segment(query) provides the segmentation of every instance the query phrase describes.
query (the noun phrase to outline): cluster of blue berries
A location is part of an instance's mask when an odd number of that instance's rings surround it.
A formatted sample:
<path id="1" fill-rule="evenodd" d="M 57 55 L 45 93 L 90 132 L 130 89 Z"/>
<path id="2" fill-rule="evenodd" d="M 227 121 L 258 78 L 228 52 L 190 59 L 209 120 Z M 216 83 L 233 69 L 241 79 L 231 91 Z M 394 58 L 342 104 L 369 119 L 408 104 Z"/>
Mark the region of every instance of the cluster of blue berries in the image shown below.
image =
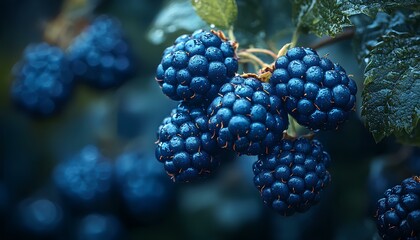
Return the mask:
<path id="1" fill-rule="evenodd" d="M 38 44 L 31 44 L 25 50 L 21 61 L 15 65 L 12 71 L 14 77 L 14 81 L 11 88 L 11 92 L 12 98 L 15 104 L 25 110 L 35 115 L 46 116 L 58 111 L 63 104 L 68 100 L 73 86 L 73 75 L 70 68 L 69 62 L 66 57 L 64 52 L 60 48 L 43 43 Z"/>
<path id="2" fill-rule="evenodd" d="M 385 191 L 384 197 L 378 200 L 377 205 L 376 221 L 379 234 L 382 238 L 387 240 L 400 239 L 414 240 L 420 238 L 420 176 L 413 176 L 402 181 L 402 183 L 391 188 Z"/>
<path id="3" fill-rule="evenodd" d="M 286 137 L 267 155 L 260 155 L 257 162 L 254 163 L 253 170 L 255 175 L 254 182 L 261 194 L 263 200 L 266 205 L 272 208 L 280 214 L 288 217 L 296 212 L 304 212 L 319 201 L 322 190 L 329 184 L 331 176 L 327 170 L 330 164 L 330 158 L 328 153 L 323 150 L 323 146 L 319 141 L 301 137 L 296 139 Z"/>
<path id="4" fill-rule="evenodd" d="M 19 239 L 27 239 L 36 236 L 40 239 L 56 239 L 60 236 L 69 235 L 71 239 L 126 239 L 125 230 L 127 226 L 142 224 L 152 224 L 164 218 L 175 198 L 173 185 L 163 172 L 158 167 L 159 163 L 154 160 L 153 156 L 137 151 L 125 151 L 118 156 L 114 162 L 104 156 L 96 146 L 89 145 L 67 159 L 63 159 L 55 168 L 52 174 L 53 188 L 48 187 L 48 191 L 25 199 L 19 205 L 15 216 L 19 230 Z M 70 229 L 69 224 L 75 227 Z"/>
<path id="5" fill-rule="evenodd" d="M 120 85 L 134 74 L 134 61 L 131 49 L 123 33 L 120 23 L 115 19 L 105 15 L 101 15 L 94 20 L 80 35 L 76 37 L 68 49 L 68 56 L 71 66 L 76 78 L 81 80 L 94 87 L 101 89 L 115 87 Z"/>
<path id="6" fill-rule="evenodd" d="M 71 158 L 58 164 L 55 168 L 53 174 L 53 182 L 65 203 L 74 209 L 83 212 L 87 210 L 105 210 L 117 193 L 125 209 L 122 210 L 135 219 L 146 221 L 155 217 L 157 218 L 162 215 L 169 204 L 172 189 L 170 182 L 161 171 L 156 170 L 158 163 L 150 160 L 154 158 L 137 151 L 130 151 L 124 152 L 116 159 L 115 164 L 109 159 L 104 157 L 96 146 L 88 145 Z"/>
<path id="7" fill-rule="evenodd" d="M 322 130 L 337 129 L 346 119 L 355 106 L 356 85 L 348 76 L 343 68 L 327 59 L 321 57 L 312 49 L 299 47 L 290 49 L 285 56 L 278 57 L 273 66 L 263 69 L 261 73 L 268 73 L 269 82 L 262 81 L 260 75 L 249 73 L 238 75 L 237 43 L 228 40 L 221 32 L 198 30 L 190 36 L 184 34 L 175 40 L 174 45 L 165 49 L 161 61 L 156 70 L 156 80 L 161 87 L 163 93 L 173 100 L 181 102 L 163 122 L 157 132 L 156 159 L 162 163 L 168 175 L 176 182 L 189 182 L 209 176 L 223 160 L 220 156 L 221 151 L 258 156 L 258 160 L 254 165 L 254 182 L 265 204 L 279 213 L 286 216 L 305 211 L 318 202 L 322 191 L 329 183 L 331 177 L 327 169 L 330 164 L 330 157 L 319 141 L 313 140 L 311 136 L 295 138 L 286 134 L 289 124 L 288 114 L 295 118 L 297 122 L 311 130 Z"/>
<path id="8" fill-rule="evenodd" d="M 16 64 L 12 71 L 14 79 L 11 89 L 11 95 L 14 103 L 25 111 L 36 116 L 49 116 L 59 111 L 69 99 L 76 80 L 83 81 L 94 87 L 102 89 L 116 87 L 134 75 L 134 62 L 131 50 L 123 35 L 122 28 L 116 19 L 104 15 L 98 17 L 84 30 L 75 39 L 65 52 L 58 47 L 45 43 L 31 44 L 25 49 L 21 61 Z"/>
<path id="9" fill-rule="evenodd" d="M 287 113 L 294 117 L 299 124 L 307 127 L 312 130 L 326 130 L 337 129 L 348 119 L 350 112 L 354 110 L 355 106 L 357 87 L 354 80 L 350 79 L 343 68 L 339 64 L 334 64 L 328 59 L 324 57 L 319 57 L 315 51 L 308 48 L 296 47 L 287 51 L 286 55 L 278 58 L 275 63 L 270 82 L 276 90 L 276 94 L 282 97 Z"/>
<path id="10" fill-rule="evenodd" d="M 229 78 L 233 77 L 238 69 L 238 63 L 235 57 L 235 48 L 234 43 L 229 41 L 222 35 L 218 35 L 214 32 L 199 30 L 190 35 L 182 35 L 175 40 L 174 45 L 165 49 L 162 60 L 157 69 L 156 80 L 162 88 L 163 93 L 175 101 L 181 100 L 191 103 L 201 103 L 210 101 L 216 96 L 221 85 L 229 81 Z"/>

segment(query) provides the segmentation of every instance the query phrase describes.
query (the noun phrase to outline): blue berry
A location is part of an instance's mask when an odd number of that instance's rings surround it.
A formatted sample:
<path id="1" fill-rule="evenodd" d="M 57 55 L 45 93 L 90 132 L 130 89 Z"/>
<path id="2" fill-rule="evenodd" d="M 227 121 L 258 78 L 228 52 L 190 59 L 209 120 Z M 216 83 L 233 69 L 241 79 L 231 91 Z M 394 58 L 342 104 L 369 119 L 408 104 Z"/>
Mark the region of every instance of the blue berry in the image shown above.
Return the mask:
<path id="1" fill-rule="evenodd" d="M 173 198 L 173 187 L 164 173 L 160 170 L 159 163 L 154 160 L 152 156 L 147 156 L 139 152 L 131 151 L 122 154 L 118 157 L 115 163 L 116 180 L 119 192 L 121 194 L 124 206 L 128 213 L 130 215 L 142 222 L 149 222 L 162 216 L 168 209 L 168 207 Z M 180 147 L 179 145 L 174 148 Z"/>
<path id="2" fill-rule="evenodd" d="M 219 96 L 215 98 L 208 108 L 207 112 L 209 116 L 209 128 L 213 135 L 217 136 L 217 142 L 220 147 L 231 149 L 240 154 L 255 155 L 266 153 L 270 147 L 274 146 L 279 139 L 281 139 L 283 131 L 287 129 L 288 123 L 287 115 L 279 98 L 273 94 L 273 90 L 270 84 L 260 82 L 260 81 L 254 78 L 244 78 L 236 75 L 230 82 L 223 85 L 219 91 Z"/>
<path id="3" fill-rule="evenodd" d="M 238 70 L 238 62 L 235 56 L 235 50 L 232 43 L 212 32 L 200 30 L 195 32 L 190 37 L 184 35 L 180 37 L 175 41 L 175 45 L 166 49 L 161 61 L 156 70 L 156 80 L 162 88 L 162 92 L 170 98 L 177 101 L 180 100 L 196 104 L 208 103 L 215 97 L 220 86 L 227 82 L 230 78 L 234 76 Z"/>
<path id="4" fill-rule="evenodd" d="M 349 117 L 350 112 L 354 110 L 357 90 L 357 86 L 353 80 L 349 78 L 344 69 L 339 64 L 334 64 L 328 59 L 318 56 L 317 51 L 307 48 L 297 47 L 289 50 L 286 55 L 278 58 L 275 63 L 275 68 L 270 79 L 270 83 L 274 88 L 277 96 L 281 97 L 285 105 L 286 110 L 290 115 L 296 119 L 298 123 L 312 130 L 329 130 L 339 128 Z"/>
<path id="5" fill-rule="evenodd" d="M 320 194 L 329 183 L 331 178 L 327 169 L 330 163 L 330 158 L 328 153 L 324 151 L 320 142 L 316 140 L 312 140 L 302 137 L 295 139 L 291 139 L 286 136 L 275 146 L 269 154 L 259 154 L 258 161 L 253 164 L 254 178 L 254 184 L 260 192 L 263 201 L 266 205 L 282 215 L 289 216 L 297 212 L 305 212 L 319 201 Z"/>
<path id="6" fill-rule="evenodd" d="M 109 198 L 112 190 L 113 172 L 112 164 L 108 159 L 104 158 L 96 147 L 89 145 L 84 148 L 77 154 L 68 160 L 63 162 L 56 166 L 53 173 L 53 179 L 57 188 L 63 197 L 71 205 L 81 209 L 91 209 L 103 205 Z"/>
<path id="7" fill-rule="evenodd" d="M 221 150 L 217 146 L 216 139 L 209 130 L 208 125 L 208 120 L 203 107 L 196 107 L 183 103 L 173 110 L 170 117 L 165 118 L 157 133 L 158 140 L 155 153 L 157 160 L 164 164 L 164 168 L 173 181 L 180 182 L 189 182 L 202 179 L 207 177 L 220 166 Z"/>
<path id="8" fill-rule="evenodd" d="M 73 76 L 68 62 L 62 50 L 57 47 L 51 46 L 46 43 L 29 45 L 25 50 L 21 61 L 14 66 L 13 71 L 14 80 L 11 89 L 12 99 L 17 106 L 30 113 L 39 116 L 49 116 L 59 111 L 63 104 L 68 101 L 73 85 Z"/>
<path id="9" fill-rule="evenodd" d="M 61 206 L 56 202 L 44 197 L 33 197 L 24 200 L 19 204 L 17 213 L 20 225 L 22 232 L 19 234 L 29 235 L 25 237 L 32 237 L 36 236 L 44 238 L 52 237 L 58 234 L 60 229 L 64 221 L 63 210 Z"/>
<path id="10" fill-rule="evenodd" d="M 403 180 L 401 184 L 393 187 L 385 191 L 383 198 L 379 199 L 377 203 L 377 213 L 375 217 L 379 235 L 384 239 L 416 239 L 420 237 L 420 177 L 416 176 Z"/>
<path id="11" fill-rule="evenodd" d="M 102 15 L 94 19 L 94 20 L 80 35 L 76 37 L 68 49 L 68 54 L 72 69 L 76 77 L 80 80 L 94 87 L 102 89 L 117 87 L 133 76 L 135 67 L 132 51 L 127 41 L 124 36 L 120 23 L 115 19 L 108 16 Z"/>
<path id="12" fill-rule="evenodd" d="M 114 216 L 110 214 L 97 214 L 93 213 L 86 216 L 79 222 L 77 226 L 76 237 L 75 239 L 82 240 L 113 240 L 124 239 L 127 237 L 123 226 L 119 219 Z"/>

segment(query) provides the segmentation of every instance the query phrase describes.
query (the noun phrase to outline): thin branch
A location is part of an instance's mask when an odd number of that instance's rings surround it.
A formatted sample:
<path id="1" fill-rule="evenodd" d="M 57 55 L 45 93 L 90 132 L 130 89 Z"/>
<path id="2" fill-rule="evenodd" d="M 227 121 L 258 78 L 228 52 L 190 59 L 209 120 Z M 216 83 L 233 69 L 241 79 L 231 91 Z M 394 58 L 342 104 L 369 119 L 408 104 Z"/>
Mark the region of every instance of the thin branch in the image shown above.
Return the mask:
<path id="1" fill-rule="evenodd" d="M 316 43 L 310 46 L 310 48 L 314 49 L 318 49 L 334 43 L 340 41 L 352 38 L 354 36 L 355 32 L 355 28 L 349 28 L 335 37 L 330 37 L 323 39 Z"/>
<path id="2" fill-rule="evenodd" d="M 247 48 L 249 49 L 245 49 L 244 52 L 257 53 L 261 53 L 266 54 L 271 56 L 274 60 L 277 59 L 277 55 L 273 52 L 271 50 L 258 48 Z"/>
<path id="3" fill-rule="evenodd" d="M 264 67 L 268 65 L 259 58 L 253 54 L 251 53 L 243 52 L 239 52 L 238 55 L 239 58 L 243 58 L 252 60 L 253 61 L 259 65 L 263 68 Z"/>

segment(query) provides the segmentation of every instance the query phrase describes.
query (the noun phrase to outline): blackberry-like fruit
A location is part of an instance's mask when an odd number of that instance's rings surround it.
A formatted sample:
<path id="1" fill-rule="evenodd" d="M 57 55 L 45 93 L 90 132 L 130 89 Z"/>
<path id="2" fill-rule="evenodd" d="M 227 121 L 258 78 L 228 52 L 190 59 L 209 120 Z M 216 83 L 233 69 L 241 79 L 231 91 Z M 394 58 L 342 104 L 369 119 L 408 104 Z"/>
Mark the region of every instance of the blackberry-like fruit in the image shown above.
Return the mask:
<path id="1" fill-rule="evenodd" d="M 116 180 L 119 192 L 120 192 L 125 208 L 129 214 L 140 221 L 145 222 L 151 221 L 160 217 L 168 210 L 168 207 L 173 198 L 173 186 L 165 174 L 160 170 L 159 163 L 153 159 L 153 156 L 146 155 L 139 152 L 132 151 L 130 152 L 125 152 L 118 157 L 115 163 Z"/>
<path id="2" fill-rule="evenodd" d="M 112 240 L 125 239 L 127 238 L 125 230 L 122 224 L 119 219 L 115 216 L 110 214 L 97 214 L 93 213 L 86 216 L 81 220 L 77 227 L 76 235 L 78 235 L 73 239 L 82 240 Z"/>
<path id="3" fill-rule="evenodd" d="M 328 59 L 323 57 L 319 57 L 315 50 L 307 48 L 296 47 L 287 51 L 286 55 L 278 58 L 275 63 L 275 68 L 270 79 L 270 83 L 275 89 L 277 96 L 281 97 L 284 102 L 287 112 L 296 119 L 298 123 L 313 130 L 321 129 L 326 130 L 336 129 L 348 119 L 350 113 L 355 107 L 357 87 L 354 81 L 350 79 L 343 68 L 339 64 L 334 64 Z"/>
<path id="4" fill-rule="evenodd" d="M 376 222 L 379 234 L 382 238 L 387 240 L 400 239 L 420 239 L 420 176 L 415 176 L 403 180 L 401 184 L 393 187 L 385 191 L 384 197 L 378 200 L 377 207 Z"/>
<path id="5" fill-rule="evenodd" d="M 281 139 L 284 130 L 287 129 L 288 123 L 287 113 L 283 108 L 282 102 L 274 93 L 271 85 L 267 83 L 263 83 L 252 77 L 245 78 L 240 76 L 234 76 L 230 82 L 223 85 L 220 89 L 219 94 L 210 105 L 207 110 L 209 117 L 209 128 L 212 134 L 217 138 L 217 142 L 220 147 L 231 149 L 240 154 L 256 155 L 265 153 Z"/>
<path id="6" fill-rule="evenodd" d="M 305 212 L 319 201 L 321 193 L 330 181 L 331 177 L 327 169 L 330 164 L 330 158 L 328 153 L 324 151 L 321 143 L 316 140 L 312 140 L 302 137 L 295 139 L 291 139 L 286 136 L 275 146 L 270 154 L 259 155 L 258 161 L 254 163 L 253 170 L 255 175 L 254 180 L 254 184 L 260 192 L 263 202 L 269 207 L 273 209 L 280 214 L 286 216 L 292 215 L 296 212 Z"/>
<path id="7" fill-rule="evenodd" d="M 134 75 L 134 60 L 130 46 L 124 36 L 120 23 L 115 19 L 105 15 L 102 15 L 94 19 L 94 20 L 80 35 L 76 37 L 68 49 L 68 54 L 72 69 L 76 77 L 94 87 L 102 89 L 116 87 L 120 85 Z"/>
<path id="8" fill-rule="evenodd" d="M 208 119 L 205 113 L 205 107 L 196 107 L 183 103 L 172 111 L 171 116 L 164 119 L 162 124 L 159 128 L 157 134 L 158 139 L 155 154 L 157 160 L 164 164 L 164 168 L 173 181 L 180 182 L 188 182 L 202 179 L 208 177 L 220 164 L 220 160 L 222 152 L 218 147 L 216 140 L 212 135 L 208 127 Z"/>
<path id="9" fill-rule="evenodd" d="M 68 61 L 60 48 L 43 43 L 30 45 L 26 48 L 21 61 L 15 65 L 12 71 L 14 78 L 11 88 L 11 93 L 12 99 L 17 106 L 30 113 L 39 116 L 48 116 L 58 111 L 69 98 L 73 85 L 73 76 Z"/>
<path id="10" fill-rule="evenodd" d="M 94 146 L 89 145 L 82 149 L 80 153 L 72 157 L 72 158 L 57 165 L 53 173 L 53 180 L 57 188 L 65 200 L 71 205 L 83 209 L 92 209 L 101 206 L 109 199 L 112 187 L 113 175 L 113 167 L 110 161 L 101 155 L 98 149 Z"/>
<path id="11" fill-rule="evenodd" d="M 177 38 L 173 46 L 169 47 L 164 51 L 164 55 L 160 64 L 158 65 L 156 73 L 156 80 L 161 87 L 164 94 L 176 101 L 181 100 L 192 103 L 202 103 L 211 101 L 216 96 L 220 86 L 227 82 L 229 78 L 233 77 L 238 69 L 238 62 L 235 56 L 235 49 L 234 44 L 218 34 L 202 30 L 198 30 L 190 36 L 184 35 Z"/>

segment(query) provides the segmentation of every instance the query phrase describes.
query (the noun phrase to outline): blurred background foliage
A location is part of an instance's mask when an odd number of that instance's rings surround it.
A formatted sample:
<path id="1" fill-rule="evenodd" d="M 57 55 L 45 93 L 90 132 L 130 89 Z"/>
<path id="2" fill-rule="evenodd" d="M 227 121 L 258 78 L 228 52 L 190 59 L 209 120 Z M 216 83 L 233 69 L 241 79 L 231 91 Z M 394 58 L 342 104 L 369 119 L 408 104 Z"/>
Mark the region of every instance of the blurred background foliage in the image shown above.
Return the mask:
<path id="1" fill-rule="evenodd" d="M 188 0 L 122 0 L 87 1 L 95 6 L 93 14 L 109 14 L 119 19 L 137 58 L 137 75 L 118 89 L 95 90 L 80 84 L 75 89 L 69 105 L 57 115 L 46 119 L 34 118 L 14 108 L 10 100 L 11 70 L 28 44 L 42 41 L 47 24 L 59 15 L 63 1 L 51 0 L 2 0 L 0 4 L 0 122 L 0 239 L 16 239 L 15 231 L 19 231 L 19 202 L 34 196 L 43 196 L 60 201 L 51 184 L 51 173 L 55 165 L 89 144 L 97 145 L 103 154 L 113 160 L 126 149 L 137 149 L 153 154 L 156 131 L 161 122 L 177 104 L 162 95 L 154 79 L 154 74 L 164 48 L 172 44 L 177 36 L 208 26 L 197 16 Z M 252 157 L 241 157 L 227 161 L 217 175 L 204 183 L 176 185 L 175 201 L 161 219 L 145 224 L 126 220 L 123 215 L 120 220 L 127 232 L 124 238 L 135 239 L 366 239 L 377 238 L 375 225 L 372 220 L 374 204 L 384 190 L 409 176 L 420 172 L 418 149 L 402 146 L 389 139 L 376 145 L 360 117 L 360 98 L 358 98 L 358 110 L 340 131 L 320 132 L 317 136 L 331 155 L 332 161 L 331 169 L 332 183 L 323 195 L 319 204 L 306 213 L 284 218 L 264 207 L 252 182 L 252 164 L 256 159 Z M 238 19 L 235 25 L 235 35 L 242 48 L 252 46 L 277 50 L 290 40 L 294 30 L 291 20 L 291 6 L 288 0 L 238 0 Z M 349 39 L 319 49 L 320 56 L 328 54 L 331 59 L 346 68 L 362 89 L 362 71 L 352 50 L 353 42 Z M 322 40 L 310 35 L 301 36 L 299 45 L 310 46 Z M 67 227 L 51 239 L 72 239 L 73 228 Z M 113 205 L 104 212 L 118 216 L 120 206 Z M 69 217 L 65 219 L 66 226 L 71 226 L 77 217 L 64 211 Z"/>

